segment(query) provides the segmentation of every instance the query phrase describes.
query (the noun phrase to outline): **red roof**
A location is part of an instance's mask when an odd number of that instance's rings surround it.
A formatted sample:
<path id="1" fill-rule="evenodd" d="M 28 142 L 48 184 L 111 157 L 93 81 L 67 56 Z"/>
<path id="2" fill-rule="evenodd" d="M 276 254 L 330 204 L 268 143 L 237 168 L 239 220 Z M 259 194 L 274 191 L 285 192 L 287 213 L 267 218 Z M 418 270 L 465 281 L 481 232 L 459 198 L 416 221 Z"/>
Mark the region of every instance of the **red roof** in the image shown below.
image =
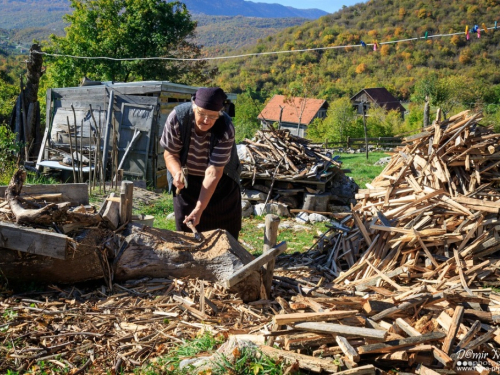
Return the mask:
<path id="1" fill-rule="evenodd" d="M 310 124 L 320 109 L 325 105 L 326 101 L 321 99 L 317 99 L 297 97 L 292 97 L 288 99 L 282 95 L 274 95 L 273 97 L 258 116 L 259 119 L 268 121 L 269 122 L 279 122 L 281 107 L 284 107 L 281 120 L 282 122 L 299 124 L 299 116 L 303 108 L 301 120 L 301 124 L 308 125 Z"/>

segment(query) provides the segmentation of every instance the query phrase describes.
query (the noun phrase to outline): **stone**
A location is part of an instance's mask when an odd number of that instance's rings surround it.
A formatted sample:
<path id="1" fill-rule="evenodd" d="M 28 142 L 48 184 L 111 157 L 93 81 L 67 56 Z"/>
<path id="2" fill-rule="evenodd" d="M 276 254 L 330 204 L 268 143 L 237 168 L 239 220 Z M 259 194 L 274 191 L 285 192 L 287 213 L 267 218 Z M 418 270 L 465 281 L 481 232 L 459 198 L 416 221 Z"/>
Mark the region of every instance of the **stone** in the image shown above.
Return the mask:
<path id="1" fill-rule="evenodd" d="M 391 157 L 385 157 L 378 160 L 378 161 L 374 163 L 374 165 L 379 166 L 383 166 L 389 163 L 391 159 Z"/>
<path id="2" fill-rule="evenodd" d="M 166 218 L 168 220 L 175 220 L 175 215 L 172 211 L 172 213 L 168 214 Z"/>
<path id="3" fill-rule="evenodd" d="M 313 213 L 309 215 L 309 221 L 312 223 L 329 221 L 329 220 L 326 216 L 319 214 L 315 213 Z"/>
<path id="4" fill-rule="evenodd" d="M 286 217 L 290 216 L 287 206 L 280 204 L 275 203 L 269 204 L 265 204 L 259 203 L 261 204 L 256 204 L 254 207 L 254 215 L 257 216 L 261 216 L 265 214 L 274 214 L 279 216 Z"/>
<path id="5" fill-rule="evenodd" d="M 265 202 L 266 198 L 267 198 L 267 194 L 264 193 L 257 190 L 254 190 L 246 189 L 242 191 L 242 200 L 256 201 L 261 202 Z"/>

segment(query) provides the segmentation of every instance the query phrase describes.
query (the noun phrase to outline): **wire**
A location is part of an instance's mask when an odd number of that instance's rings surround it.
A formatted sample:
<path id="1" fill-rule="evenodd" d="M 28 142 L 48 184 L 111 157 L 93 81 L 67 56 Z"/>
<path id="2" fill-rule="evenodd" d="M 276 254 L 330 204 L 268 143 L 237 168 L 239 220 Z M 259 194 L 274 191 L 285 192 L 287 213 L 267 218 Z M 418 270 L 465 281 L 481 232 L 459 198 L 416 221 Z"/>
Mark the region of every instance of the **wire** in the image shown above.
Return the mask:
<path id="1" fill-rule="evenodd" d="M 40 51 L 30 51 L 33 53 L 49 56 L 60 57 L 66 57 L 78 59 L 93 59 L 117 61 L 129 61 L 152 60 L 185 61 L 202 61 L 221 60 L 245 57 L 250 57 L 271 55 L 297 53 L 306 52 L 353 48 L 378 45 L 393 44 L 432 38 L 446 37 L 465 34 L 463 32 L 456 32 L 458 33 L 439 34 L 396 40 L 377 43 L 367 43 L 352 45 L 322 47 L 294 50 L 286 50 L 265 52 L 244 54 L 228 56 L 205 57 L 201 58 L 184 58 L 162 57 L 130 58 L 116 58 L 104 56 L 95 57 L 87 56 L 80 56 L 51 53 L 48 53 Z M 479 29 L 480 31 L 489 30 L 495 30 L 497 27 L 491 27 L 484 29 Z"/>

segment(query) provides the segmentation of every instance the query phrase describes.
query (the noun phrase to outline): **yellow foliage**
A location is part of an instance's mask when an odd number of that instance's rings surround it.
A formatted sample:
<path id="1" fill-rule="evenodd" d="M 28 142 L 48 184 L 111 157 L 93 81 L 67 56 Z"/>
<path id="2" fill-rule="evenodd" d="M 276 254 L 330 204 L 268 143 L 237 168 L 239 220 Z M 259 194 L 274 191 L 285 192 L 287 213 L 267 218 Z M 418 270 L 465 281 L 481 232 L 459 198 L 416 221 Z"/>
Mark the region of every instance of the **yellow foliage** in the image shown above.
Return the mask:
<path id="1" fill-rule="evenodd" d="M 388 56 L 390 54 L 391 46 L 387 44 L 385 44 L 381 47 L 380 52 L 382 56 Z"/>
<path id="2" fill-rule="evenodd" d="M 401 55 L 401 57 L 405 59 L 406 60 L 410 59 L 412 55 L 410 52 L 402 52 Z"/>
<path id="3" fill-rule="evenodd" d="M 401 7 L 399 10 L 399 18 L 400 20 L 404 19 L 405 16 L 407 12 L 406 12 L 405 8 Z"/>
<path id="4" fill-rule="evenodd" d="M 378 36 L 378 31 L 376 30 L 370 30 L 369 32 L 368 30 L 368 35 L 375 38 Z"/>
<path id="5" fill-rule="evenodd" d="M 356 68 L 355 71 L 358 74 L 360 74 L 366 71 L 367 69 L 367 65 L 364 63 L 359 64 Z"/>
<path id="6" fill-rule="evenodd" d="M 427 13 L 426 9 L 422 8 L 417 11 L 417 17 L 421 19 L 422 19 L 427 17 Z"/>
<path id="7" fill-rule="evenodd" d="M 398 36 L 402 35 L 403 31 L 403 28 L 399 27 L 396 27 L 394 31 L 394 36 L 396 37 L 400 37 Z"/>
<path id="8" fill-rule="evenodd" d="M 409 72 L 413 67 L 413 65 L 411 64 L 408 64 L 407 63 L 406 68 Z"/>
<path id="9" fill-rule="evenodd" d="M 472 60 L 472 53 L 470 49 L 466 48 L 461 53 L 459 57 L 459 61 L 460 63 L 465 65 L 470 63 Z"/>

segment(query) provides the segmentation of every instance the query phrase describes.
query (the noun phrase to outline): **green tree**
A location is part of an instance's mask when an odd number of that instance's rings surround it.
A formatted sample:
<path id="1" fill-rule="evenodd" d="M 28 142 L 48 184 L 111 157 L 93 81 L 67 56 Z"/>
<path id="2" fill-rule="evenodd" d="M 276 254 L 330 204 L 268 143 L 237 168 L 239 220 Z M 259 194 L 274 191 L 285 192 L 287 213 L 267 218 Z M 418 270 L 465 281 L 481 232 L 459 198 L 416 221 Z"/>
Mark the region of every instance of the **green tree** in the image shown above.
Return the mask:
<path id="1" fill-rule="evenodd" d="M 13 85 L 6 83 L 0 76 L 0 125 L 7 123 L 10 117 L 16 100 L 19 93 L 19 88 Z"/>
<path id="2" fill-rule="evenodd" d="M 47 49 L 58 54 L 91 57 L 134 58 L 162 57 L 169 58 L 194 58 L 200 55 L 200 48 L 186 40 L 193 37 L 196 24 L 191 19 L 185 5 L 177 1 L 169 2 L 157 0 L 71 0 L 71 6 L 74 10 L 72 14 L 68 14 L 63 18 L 71 24 L 66 29 L 66 36 L 62 37 L 51 35 L 53 45 Z M 84 76 L 96 80 L 107 80 L 123 82 L 138 80 L 168 80 L 180 83 L 206 83 L 215 71 L 208 69 L 207 62 L 176 62 L 168 60 L 147 60 L 117 61 L 98 59 L 81 59 L 58 57 L 51 64 L 51 76 L 54 83 L 59 86 L 75 86 Z"/>
<path id="3" fill-rule="evenodd" d="M 250 89 L 247 89 L 247 91 L 239 95 L 235 104 L 236 110 L 234 121 L 236 133 L 236 143 L 239 143 L 246 138 L 252 138 L 260 127 L 260 123 L 257 118 L 261 110 L 262 105 L 258 100 L 253 98 L 254 95 Z"/>
<path id="4" fill-rule="evenodd" d="M 345 97 L 331 102 L 327 113 L 327 117 L 321 121 L 316 119 L 308 128 L 308 138 L 321 142 L 326 139 L 330 142 L 345 142 L 348 137 L 356 137 L 361 135 L 363 131 L 357 118 L 356 113 L 349 98 Z"/>

